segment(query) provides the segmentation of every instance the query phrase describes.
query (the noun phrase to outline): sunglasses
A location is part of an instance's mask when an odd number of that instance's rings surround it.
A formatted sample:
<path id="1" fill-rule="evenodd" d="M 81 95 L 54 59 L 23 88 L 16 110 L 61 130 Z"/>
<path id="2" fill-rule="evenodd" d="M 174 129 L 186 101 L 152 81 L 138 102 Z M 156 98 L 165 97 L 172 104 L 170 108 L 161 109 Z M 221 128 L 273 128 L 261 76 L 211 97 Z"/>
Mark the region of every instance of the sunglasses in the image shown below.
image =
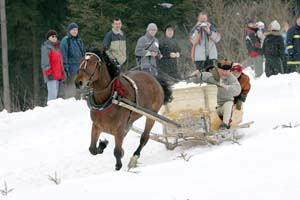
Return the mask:
<path id="1" fill-rule="evenodd" d="M 57 38 L 57 36 L 55 35 L 50 36 L 53 38 Z"/>

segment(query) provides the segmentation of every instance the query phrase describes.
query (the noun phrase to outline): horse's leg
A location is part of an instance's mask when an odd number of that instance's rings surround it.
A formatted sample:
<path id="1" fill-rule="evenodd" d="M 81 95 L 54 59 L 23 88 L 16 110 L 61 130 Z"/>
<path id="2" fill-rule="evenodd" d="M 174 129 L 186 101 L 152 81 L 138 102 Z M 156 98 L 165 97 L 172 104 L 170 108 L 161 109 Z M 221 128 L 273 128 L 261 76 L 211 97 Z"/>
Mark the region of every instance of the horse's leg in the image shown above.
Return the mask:
<path id="1" fill-rule="evenodd" d="M 145 128 L 143 134 L 142 134 L 140 139 L 140 143 L 137 149 L 134 153 L 134 155 L 138 156 L 139 158 L 142 149 L 146 144 L 148 141 L 150 136 L 149 135 L 151 130 L 153 126 L 155 121 L 147 118 L 146 121 Z"/>
<path id="2" fill-rule="evenodd" d="M 151 130 L 153 126 L 155 121 L 147 118 L 145 128 L 143 134 L 142 134 L 140 139 L 140 143 L 137 149 L 134 153 L 128 165 L 128 169 L 133 168 L 137 166 L 137 161 L 140 155 L 142 149 L 146 144 L 148 141 L 150 136 L 149 135 Z"/>
<path id="3" fill-rule="evenodd" d="M 116 170 L 120 170 L 122 166 L 121 158 L 123 157 L 124 153 L 123 149 L 122 148 L 123 141 L 124 137 L 123 133 L 119 133 L 115 135 L 115 142 L 114 155 L 116 159 L 116 163 L 115 168 Z"/>
<path id="4" fill-rule="evenodd" d="M 101 133 L 102 132 L 100 128 L 98 128 L 93 122 L 91 133 L 91 141 L 89 149 L 90 153 L 93 155 L 101 154 L 102 153 L 104 148 L 105 148 L 107 144 L 105 146 L 102 150 L 101 145 L 100 143 L 98 149 L 97 146 L 97 142 Z"/>

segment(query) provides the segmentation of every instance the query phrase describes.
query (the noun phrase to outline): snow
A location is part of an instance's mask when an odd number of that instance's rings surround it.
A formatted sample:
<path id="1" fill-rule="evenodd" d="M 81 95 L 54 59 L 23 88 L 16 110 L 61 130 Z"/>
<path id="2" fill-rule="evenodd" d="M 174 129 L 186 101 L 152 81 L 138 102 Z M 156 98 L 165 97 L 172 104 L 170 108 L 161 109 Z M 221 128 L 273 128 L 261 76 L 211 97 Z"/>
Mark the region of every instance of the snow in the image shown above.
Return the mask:
<path id="1" fill-rule="evenodd" d="M 4 190 L 4 181 L 9 189 L 15 189 L 6 196 L 0 195 L 0 199 L 10 200 L 91 199 L 117 200 L 121 199 L 136 200 L 183 200 L 216 199 L 240 200 L 267 199 L 278 200 L 286 199 L 295 200 L 300 198 L 300 144 L 300 126 L 285 129 L 281 125 L 289 125 L 294 126 L 300 123 L 300 75 L 296 73 L 265 77 L 256 80 L 252 78 L 251 69 L 245 69 L 246 73 L 250 74 L 252 87 L 245 105 L 244 113 L 244 122 L 255 121 L 251 128 L 239 130 L 244 136 L 240 141 L 240 145 L 227 142 L 217 146 L 184 145 L 172 151 L 167 150 L 162 144 L 152 141 L 148 142 L 141 154 L 139 167 L 128 172 L 127 165 L 139 142 L 139 135 L 133 132 L 129 132 L 124 141 L 125 156 L 122 160 L 123 168 L 119 171 L 114 170 L 115 160 L 113 153 L 114 142 L 112 136 L 104 133 L 101 137 L 109 139 L 109 145 L 102 155 L 92 156 L 88 151 L 90 136 L 91 122 L 89 116 L 89 111 L 84 101 L 77 101 L 73 98 L 65 100 L 59 99 L 49 102 L 47 107 L 37 107 L 26 112 L 8 113 L 4 111 L 0 112 L 0 190 Z M 53 177 L 56 172 L 62 183 L 56 186 L 47 176 Z M 174 87 L 181 88 L 197 85 L 182 82 Z M 179 157 L 183 152 L 191 157 L 188 162 Z M 142 129 L 145 119 L 143 118 L 134 124 Z M 156 123 L 153 132 L 161 132 L 161 125 Z"/>

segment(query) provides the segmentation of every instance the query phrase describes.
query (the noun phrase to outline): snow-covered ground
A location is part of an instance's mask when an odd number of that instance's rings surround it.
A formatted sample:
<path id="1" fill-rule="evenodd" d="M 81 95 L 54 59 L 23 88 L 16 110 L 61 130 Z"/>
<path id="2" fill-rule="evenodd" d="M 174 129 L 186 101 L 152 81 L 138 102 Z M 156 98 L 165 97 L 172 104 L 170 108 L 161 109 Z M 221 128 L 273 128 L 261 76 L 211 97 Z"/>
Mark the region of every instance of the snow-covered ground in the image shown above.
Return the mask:
<path id="1" fill-rule="evenodd" d="M 296 200 L 300 199 L 300 126 L 292 128 L 283 128 L 282 125 L 297 125 L 300 121 L 300 74 L 295 74 L 273 76 L 269 78 L 263 77 L 257 80 L 251 79 L 252 88 L 248 96 L 244 111 L 244 122 L 255 120 L 251 128 L 240 131 L 244 136 L 240 141 L 241 145 L 228 143 L 211 147 L 186 145 L 177 148 L 173 151 L 169 151 L 160 143 L 150 141 L 143 150 L 140 159 L 141 166 L 127 173 L 127 164 L 139 142 L 139 135 L 133 132 L 129 132 L 125 139 L 123 147 L 125 154 L 121 171 L 114 171 L 115 160 L 113 153 L 114 142 L 112 136 L 104 135 L 110 142 L 103 155 L 91 156 L 88 150 L 90 139 L 91 122 L 89 116 L 89 111 L 84 101 L 77 101 L 73 99 L 64 100 L 60 99 L 50 102 L 48 106 L 43 108 L 39 107 L 25 112 L 14 113 L 0 112 L 0 190 L 4 190 L 4 181 L 9 189 L 15 189 L 6 196 L 0 195 L 0 199 L 21 200 L 96 199 L 113 200 L 174 200 L 225 199 L 232 200 L 249 199 L 253 200 L 282 199 Z M 47 178 L 53 176 L 56 172 L 61 181 L 60 185 L 56 185 Z M 192 157 L 188 162 L 179 157 L 182 152 Z M 145 119 L 141 119 L 135 124 L 141 128 Z M 161 131 L 161 125 L 156 124 L 154 128 L 156 132 Z M 175 87 L 181 87 L 187 84 L 182 82 Z M 250 69 L 246 69 L 246 73 L 250 73 Z"/>

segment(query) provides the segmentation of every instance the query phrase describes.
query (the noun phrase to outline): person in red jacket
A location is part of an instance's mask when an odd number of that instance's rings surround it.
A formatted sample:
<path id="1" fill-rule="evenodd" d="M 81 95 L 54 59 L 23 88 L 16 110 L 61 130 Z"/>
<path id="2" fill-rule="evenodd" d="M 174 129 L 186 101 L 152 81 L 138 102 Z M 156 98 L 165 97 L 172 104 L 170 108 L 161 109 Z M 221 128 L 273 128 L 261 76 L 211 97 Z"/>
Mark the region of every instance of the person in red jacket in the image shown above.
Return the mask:
<path id="1" fill-rule="evenodd" d="M 64 78 L 64 71 L 62 54 L 59 48 L 58 33 L 54 30 L 49 30 L 46 35 L 46 41 L 42 44 L 41 49 L 41 65 L 42 71 L 44 78 L 45 83 L 47 84 L 48 96 L 48 101 L 51 100 L 56 99 L 58 95 L 59 85 L 59 81 L 63 80 Z"/>
<path id="2" fill-rule="evenodd" d="M 246 33 L 246 46 L 249 54 L 253 62 L 253 66 L 255 73 L 255 78 L 259 78 L 263 73 L 263 58 L 261 45 L 261 41 L 257 34 L 258 29 L 256 26 L 256 20 L 254 19 L 249 19 L 248 21 L 248 25 Z"/>
<path id="3" fill-rule="evenodd" d="M 242 106 L 242 105 L 246 100 L 246 98 L 249 92 L 251 87 L 250 80 L 248 76 L 242 72 L 243 68 L 241 64 L 235 62 L 230 70 L 233 75 L 237 78 L 241 86 L 241 93 L 237 96 L 234 99 L 234 104 L 235 104 L 237 109 L 240 110 Z"/>

